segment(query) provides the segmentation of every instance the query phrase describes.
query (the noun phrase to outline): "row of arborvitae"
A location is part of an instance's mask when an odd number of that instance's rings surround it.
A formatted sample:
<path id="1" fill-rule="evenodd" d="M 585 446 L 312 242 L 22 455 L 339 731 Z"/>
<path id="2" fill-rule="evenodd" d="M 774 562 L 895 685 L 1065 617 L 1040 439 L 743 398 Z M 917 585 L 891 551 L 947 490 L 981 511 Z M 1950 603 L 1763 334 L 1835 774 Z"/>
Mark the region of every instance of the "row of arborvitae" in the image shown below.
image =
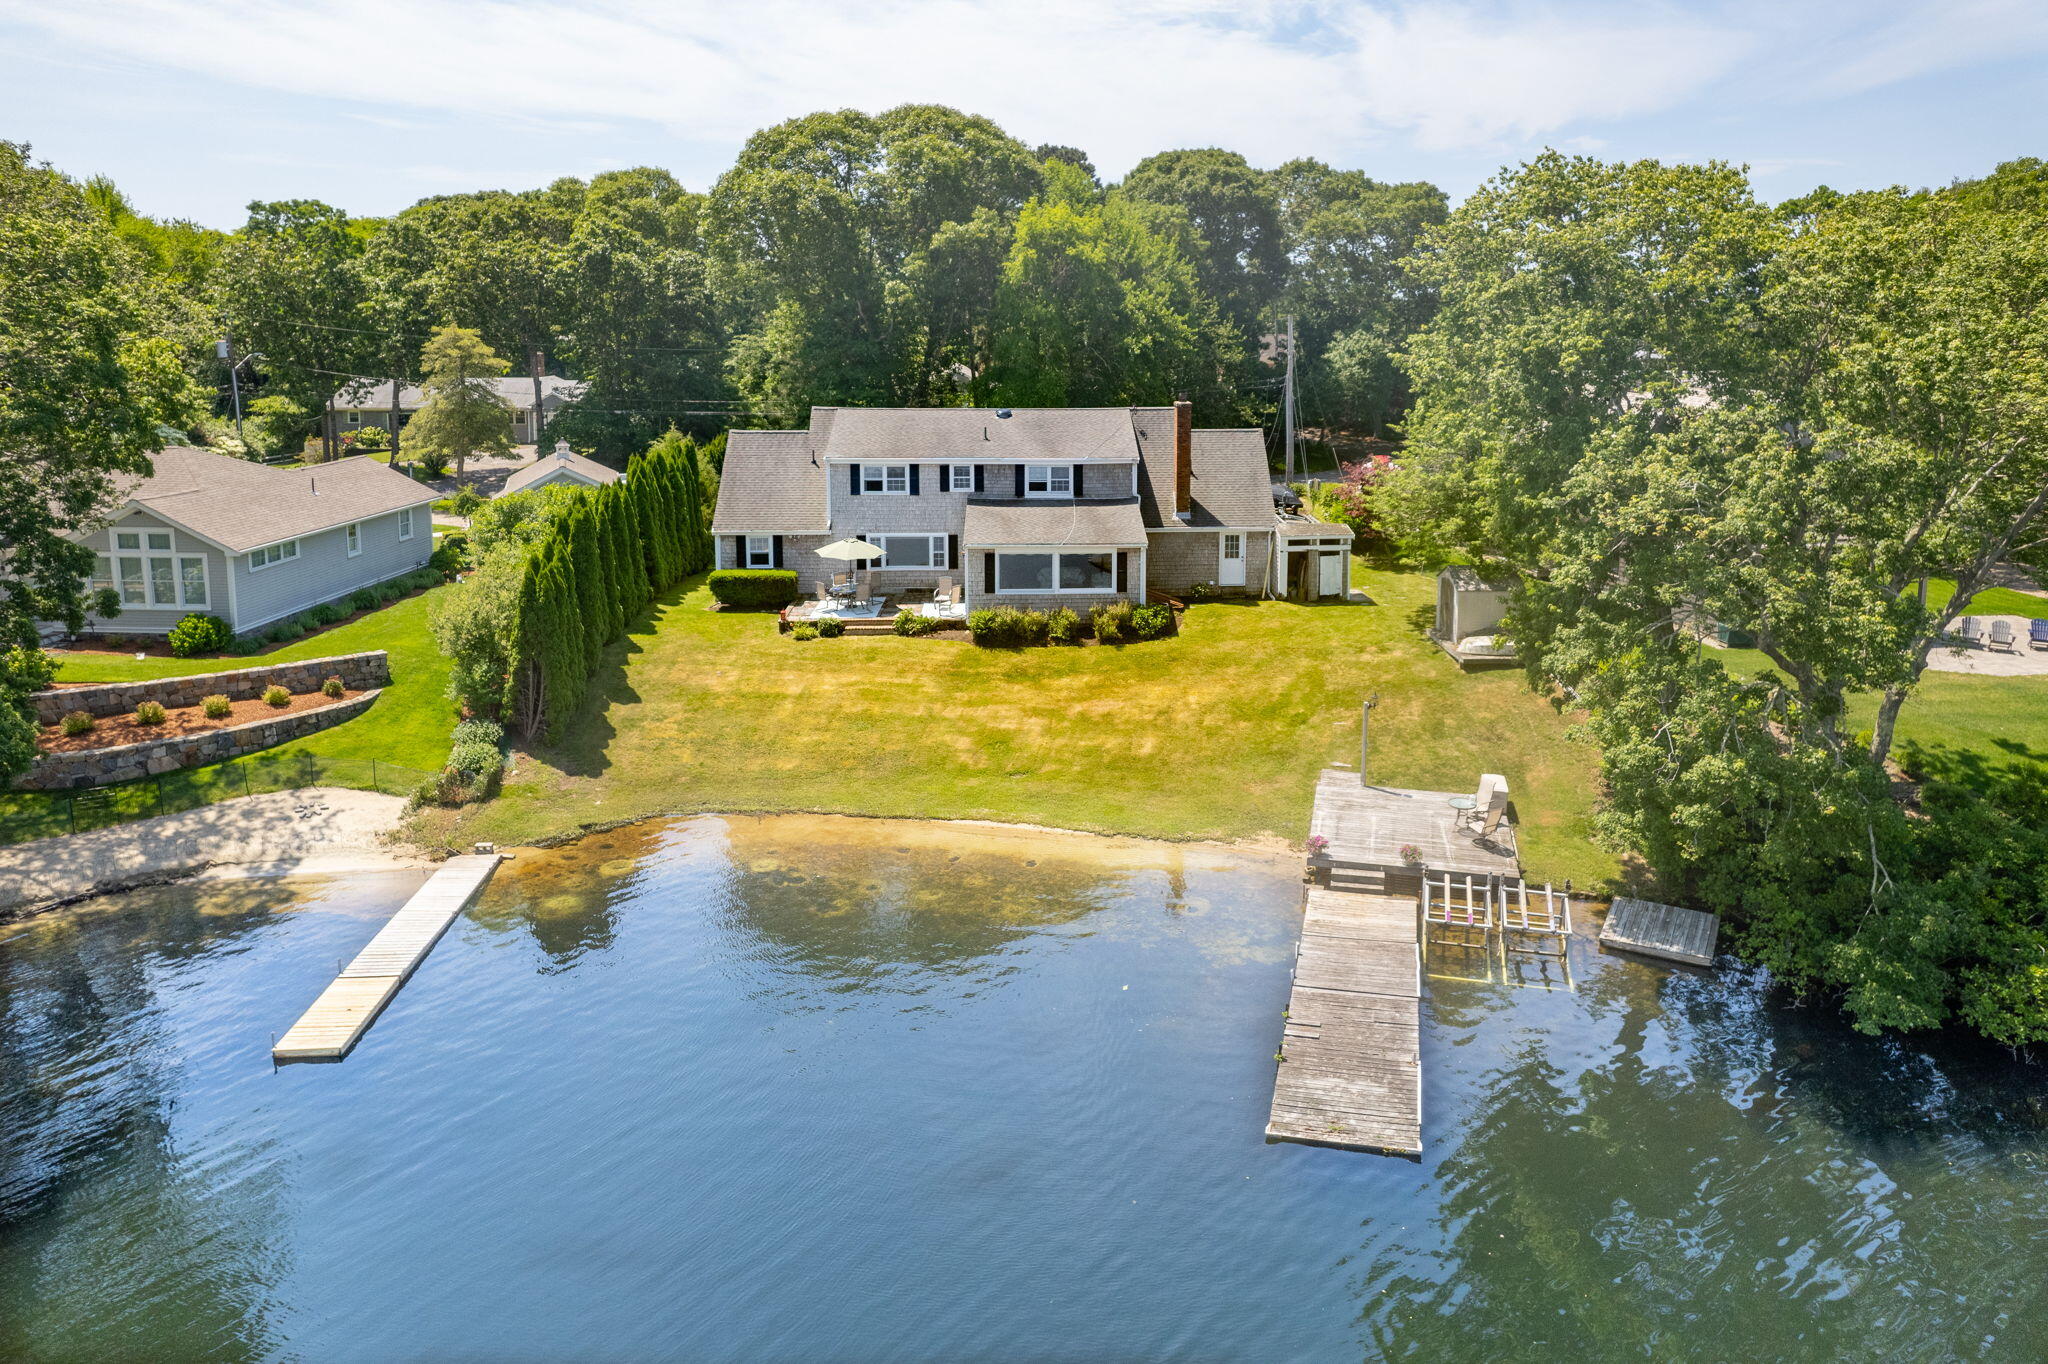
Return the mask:
<path id="1" fill-rule="evenodd" d="M 673 430 L 630 464 L 626 479 L 609 486 L 573 491 L 546 489 L 498 500 L 497 508 L 528 498 L 534 515 L 501 517 L 505 528 L 496 538 L 486 535 L 482 517 L 472 525 L 479 562 L 471 577 L 438 604 L 431 623 L 438 642 L 454 663 L 451 687 L 466 715 L 500 721 L 524 737 L 555 740 L 581 704 L 606 648 L 653 597 L 709 566 L 712 550 L 697 452 L 692 442 Z"/>

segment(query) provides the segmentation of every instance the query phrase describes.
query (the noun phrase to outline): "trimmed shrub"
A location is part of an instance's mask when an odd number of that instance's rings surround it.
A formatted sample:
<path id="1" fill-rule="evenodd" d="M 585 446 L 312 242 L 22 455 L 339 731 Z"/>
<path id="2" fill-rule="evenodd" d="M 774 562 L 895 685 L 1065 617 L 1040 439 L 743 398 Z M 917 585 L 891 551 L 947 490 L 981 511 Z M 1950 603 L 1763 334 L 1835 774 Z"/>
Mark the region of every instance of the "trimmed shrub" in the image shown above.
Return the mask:
<path id="1" fill-rule="evenodd" d="M 304 625 L 296 616 L 272 624 L 263 631 L 263 639 L 274 644 L 281 644 L 297 639 L 305 633 Z"/>
<path id="2" fill-rule="evenodd" d="M 1077 643 L 1080 639 L 1082 622 L 1079 616 L 1069 608 L 1060 607 L 1047 614 L 1047 636 L 1050 643 L 1056 645 L 1069 645 Z"/>
<path id="3" fill-rule="evenodd" d="M 201 704 L 202 712 L 207 719 L 222 719 L 230 714 L 232 705 L 230 698 L 223 694 L 214 694 L 203 697 Z"/>
<path id="4" fill-rule="evenodd" d="M 452 738 L 454 744 L 475 743 L 485 743 L 495 748 L 501 745 L 504 737 L 503 727 L 495 721 L 484 719 L 466 719 L 455 724 Z"/>
<path id="5" fill-rule="evenodd" d="M 380 604 L 379 596 L 373 588 L 362 588 L 352 593 L 349 599 L 349 604 L 354 611 L 359 612 L 372 610 Z"/>
<path id="6" fill-rule="evenodd" d="M 394 601 L 403 594 L 402 590 L 396 582 L 386 582 L 377 586 L 375 590 L 380 604 L 387 604 Z"/>
<path id="7" fill-rule="evenodd" d="M 344 619 L 350 614 L 348 606 L 338 602 L 328 602 L 311 608 L 306 614 L 310 621 L 317 627 L 323 627 L 335 624 Z"/>
<path id="8" fill-rule="evenodd" d="M 166 717 L 166 709 L 161 703 L 154 701 L 144 701 L 138 705 L 134 713 L 135 723 L 145 726 L 154 726 L 164 724 Z"/>
<path id="9" fill-rule="evenodd" d="M 346 689 L 342 679 L 337 675 L 332 675 L 325 679 L 321 686 L 321 693 L 330 698 L 341 698 L 344 694 Z"/>
<path id="10" fill-rule="evenodd" d="M 469 566 L 469 538 L 461 533 L 450 533 L 442 538 L 430 556 L 429 565 L 434 574 L 442 578 L 451 577 Z"/>
<path id="11" fill-rule="evenodd" d="M 94 729 L 96 721 L 94 716 L 82 710 L 66 713 L 61 720 L 61 728 L 64 735 L 73 737 L 87 733 Z"/>
<path id="12" fill-rule="evenodd" d="M 173 626 L 168 635 L 169 646 L 174 657 L 186 658 L 225 651 L 233 637 L 232 630 L 223 619 L 209 614 L 193 613 L 185 616 Z"/>
<path id="13" fill-rule="evenodd" d="M 841 619 L 826 617 L 816 622 L 817 635 L 821 638 L 839 638 L 845 634 L 845 624 Z"/>
<path id="14" fill-rule="evenodd" d="M 438 479 L 446 474 L 449 463 L 447 456 L 439 451 L 432 451 L 418 456 L 418 471 L 428 479 Z"/>
<path id="15" fill-rule="evenodd" d="M 1091 625 L 1098 640 L 1106 644 L 1121 644 L 1135 638 L 1132 603 L 1126 602 L 1116 602 L 1095 608 L 1091 614 Z"/>
<path id="16" fill-rule="evenodd" d="M 406 592 L 420 591 L 436 585 L 442 581 L 445 576 L 440 569 L 430 567 L 415 570 L 403 576 L 399 581 Z"/>
<path id="17" fill-rule="evenodd" d="M 795 625 L 790 632 L 792 639 L 799 641 L 808 641 L 817 639 L 819 636 L 817 627 L 807 622 Z"/>
<path id="18" fill-rule="evenodd" d="M 779 609 L 793 603 L 798 596 L 797 575 L 793 570 L 771 569 L 729 569 L 713 571 L 706 580 L 714 599 L 725 607 L 736 609 Z"/>
<path id="19" fill-rule="evenodd" d="M 1139 639 L 1144 640 L 1156 639 L 1170 632 L 1175 624 L 1172 608 L 1165 603 L 1146 603 L 1132 607 L 1130 614 L 1132 628 Z"/>
<path id="20" fill-rule="evenodd" d="M 266 703 L 272 706 L 281 708 L 289 705 L 292 699 L 291 694 L 287 689 L 280 685 L 273 684 L 265 689 L 261 699 Z"/>
<path id="21" fill-rule="evenodd" d="M 227 652 L 236 656 L 245 657 L 256 654 L 264 648 L 265 641 L 262 636 L 251 634 L 236 636 L 229 644 Z"/>
<path id="22" fill-rule="evenodd" d="M 496 745 L 474 740 L 454 744 L 451 750 L 448 767 L 463 778 L 464 784 L 488 794 L 502 775 L 504 757 Z"/>
<path id="23" fill-rule="evenodd" d="M 450 513 L 468 519 L 485 501 L 472 484 L 462 484 L 450 498 L 444 500 Z"/>
<path id="24" fill-rule="evenodd" d="M 1046 644 L 1051 623 L 1046 613 L 1009 607 L 983 608 L 970 614 L 968 625 L 975 644 L 985 647 L 1022 647 Z"/>
<path id="25" fill-rule="evenodd" d="M 939 618 L 912 611 L 902 611 L 894 619 L 894 633 L 900 636 L 911 637 L 920 637 L 935 633 L 944 627 L 945 622 Z"/>

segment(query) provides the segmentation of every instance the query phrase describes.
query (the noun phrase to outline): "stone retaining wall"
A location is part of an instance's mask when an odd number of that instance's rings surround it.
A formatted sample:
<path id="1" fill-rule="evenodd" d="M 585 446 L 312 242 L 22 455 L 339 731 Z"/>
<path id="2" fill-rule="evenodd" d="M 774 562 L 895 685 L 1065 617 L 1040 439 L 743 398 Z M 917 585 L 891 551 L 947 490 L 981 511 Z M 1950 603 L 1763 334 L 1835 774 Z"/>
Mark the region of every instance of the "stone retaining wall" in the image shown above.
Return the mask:
<path id="1" fill-rule="evenodd" d="M 212 764 L 304 737 L 359 715 L 375 701 L 380 691 L 372 690 L 329 706 L 255 721 L 205 733 L 182 735 L 117 747 L 42 755 L 13 785 L 19 790 L 75 790 L 134 780 L 194 766 Z M 382 663 L 383 653 L 373 655 Z"/>
<path id="2" fill-rule="evenodd" d="M 257 699 L 270 685 L 281 685 L 295 694 L 317 691 L 327 677 L 339 675 L 349 690 L 375 690 L 391 682 L 387 651 L 374 651 L 182 677 L 51 689 L 33 694 L 39 723 L 55 725 L 65 713 L 81 710 L 96 717 L 129 713 L 144 700 L 155 700 L 171 709 L 198 705 L 206 695 L 225 694 L 232 700 Z"/>

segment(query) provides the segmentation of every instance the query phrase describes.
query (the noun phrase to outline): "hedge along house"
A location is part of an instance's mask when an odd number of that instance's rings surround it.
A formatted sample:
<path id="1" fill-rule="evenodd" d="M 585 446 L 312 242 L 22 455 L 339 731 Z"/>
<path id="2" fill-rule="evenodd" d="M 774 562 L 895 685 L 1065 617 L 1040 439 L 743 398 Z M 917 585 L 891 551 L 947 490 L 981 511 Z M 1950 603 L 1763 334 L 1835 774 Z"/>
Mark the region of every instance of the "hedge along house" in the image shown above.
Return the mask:
<path id="1" fill-rule="evenodd" d="M 102 526 L 71 536 L 97 554 L 91 588 L 113 588 L 123 603 L 118 616 L 88 619 L 89 631 L 164 635 L 188 613 L 211 613 L 241 634 L 425 565 L 434 547 L 429 513 L 435 492 L 382 464 L 358 457 L 304 469 L 278 469 L 186 446 L 156 453 L 153 474 L 127 487 L 124 499 Z"/>
<path id="2" fill-rule="evenodd" d="M 804 596 L 847 564 L 818 557 L 816 549 L 839 538 L 860 537 L 885 551 L 873 564 L 876 592 L 892 598 L 931 592 L 943 577 L 964 585 L 967 605 L 1084 609 L 1111 601 L 1187 595 L 1200 584 L 1227 594 L 1269 595 L 1275 592 L 1280 521 L 1275 511 L 1262 433 L 1254 429 L 1195 430 L 1187 402 L 1168 407 L 1041 409 L 938 408 L 920 409 L 813 408 L 808 430 L 731 432 L 713 521 L 719 568 L 790 568 Z"/>

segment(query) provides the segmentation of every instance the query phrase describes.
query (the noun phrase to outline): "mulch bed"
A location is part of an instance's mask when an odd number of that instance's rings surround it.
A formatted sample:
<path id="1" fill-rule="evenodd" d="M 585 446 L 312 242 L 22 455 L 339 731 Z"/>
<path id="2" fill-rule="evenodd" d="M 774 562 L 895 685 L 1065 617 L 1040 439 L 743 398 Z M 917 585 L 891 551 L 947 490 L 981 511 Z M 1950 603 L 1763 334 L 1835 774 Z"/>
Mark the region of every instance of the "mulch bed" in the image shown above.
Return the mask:
<path id="1" fill-rule="evenodd" d="M 352 689 L 333 699 L 318 691 L 294 694 L 288 706 L 273 706 L 259 698 L 232 702 L 228 715 L 219 719 L 207 718 L 199 706 L 167 708 L 164 724 L 149 726 L 137 724 L 132 713 L 98 718 L 93 729 L 75 736 L 65 736 L 60 725 L 42 727 L 38 740 L 39 750 L 52 753 L 90 751 L 220 730 L 261 720 L 330 707 L 363 694 L 360 689 Z"/>

